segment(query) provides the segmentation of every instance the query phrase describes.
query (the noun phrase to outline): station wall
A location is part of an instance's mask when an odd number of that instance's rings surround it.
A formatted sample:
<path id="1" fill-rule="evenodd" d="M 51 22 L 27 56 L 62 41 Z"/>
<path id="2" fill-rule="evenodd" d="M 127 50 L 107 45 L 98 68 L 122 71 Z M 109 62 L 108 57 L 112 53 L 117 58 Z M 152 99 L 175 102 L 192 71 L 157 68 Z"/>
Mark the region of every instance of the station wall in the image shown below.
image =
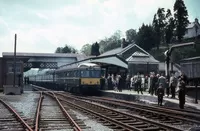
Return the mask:
<path id="1" fill-rule="evenodd" d="M 3 72 L 1 71 L 3 71 L 2 67 L 3 69 L 3 58 L 0 58 L 0 91 L 4 90 L 3 89 Z"/>

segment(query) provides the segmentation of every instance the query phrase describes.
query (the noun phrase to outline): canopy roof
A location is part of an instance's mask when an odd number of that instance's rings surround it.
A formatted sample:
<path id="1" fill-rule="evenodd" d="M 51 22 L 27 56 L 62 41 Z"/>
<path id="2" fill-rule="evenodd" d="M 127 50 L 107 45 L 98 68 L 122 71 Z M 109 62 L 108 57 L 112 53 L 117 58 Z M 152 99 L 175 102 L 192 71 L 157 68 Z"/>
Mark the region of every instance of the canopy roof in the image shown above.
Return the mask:
<path id="1" fill-rule="evenodd" d="M 76 65 L 84 63 L 94 63 L 99 64 L 99 63 L 103 64 L 114 65 L 128 69 L 128 63 L 123 59 L 117 55 L 111 55 L 107 56 L 103 56 L 93 57 L 80 61 L 79 61 L 69 64 L 59 67 L 58 71 L 59 70 L 64 69 L 68 66 Z"/>
<path id="2" fill-rule="evenodd" d="M 145 63 L 159 63 L 159 61 L 157 60 L 152 56 L 148 54 L 145 54 L 139 51 L 137 51 L 133 53 L 130 57 L 125 60 L 129 62 L 127 63 L 135 63 L 139 64 L 143 63 L 147 64 Z"/>
<path id="3" fill-rule="evenodd" d="M 119 56 L 115 55 L 110 55 L 112 56 L 100 57 L 95 58 L 97 59 L 92 59 L 91 62 L 93 63 L 97 63 L 110 64 L 114 65 L 128 69 L 128 65 L 127 62 L 120 58 Z"/>

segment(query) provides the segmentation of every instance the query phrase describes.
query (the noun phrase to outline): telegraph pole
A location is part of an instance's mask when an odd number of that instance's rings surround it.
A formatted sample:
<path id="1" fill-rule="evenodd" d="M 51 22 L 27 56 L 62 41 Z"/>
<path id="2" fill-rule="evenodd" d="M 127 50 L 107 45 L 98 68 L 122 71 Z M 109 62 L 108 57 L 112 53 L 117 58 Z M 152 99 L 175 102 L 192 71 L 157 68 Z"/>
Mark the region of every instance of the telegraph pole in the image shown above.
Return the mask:
<path id="1" fill-rule="evenodd" d="M 195 79 L 195 94 L 196 92 L 195 97 L 195 103 L 198 104 L 198 88 L 197 90 L 198 84 L 198 79 Z M 195 23 L 195 29 L 196 35 L 195 40 L 195 44 L 197 44 L 197 35 L 198 31 L 198 27 Z M 193 74 L 194 76 L 194 71 Z"/>
<path id="2" fill-rule="evenodd" d="M 17 34 L 15 34 L 14 47 L 14 62 L 13 66 L 14 64 L 13 68 L 14 76 L 13 83 L 13 87 L 15 87 L 16 77 L 16 50 L 17 38 Z"/>

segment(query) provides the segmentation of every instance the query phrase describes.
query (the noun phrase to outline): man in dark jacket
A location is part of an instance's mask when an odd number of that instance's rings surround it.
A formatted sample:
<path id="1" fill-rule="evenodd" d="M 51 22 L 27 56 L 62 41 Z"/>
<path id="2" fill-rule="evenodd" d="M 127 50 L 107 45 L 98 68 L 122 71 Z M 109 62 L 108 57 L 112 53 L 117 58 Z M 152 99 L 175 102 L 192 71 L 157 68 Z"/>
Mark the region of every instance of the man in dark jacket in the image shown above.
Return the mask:
<path id="1" fill-rule="evenodd" d="M 155 92 L 157 92 L 158 100 L 158 105 L 162 106 L 163 99 L 164 93 L 164 89 L 162 83 L 160 83 L 158 89 L 157 87 L 157 91 Z"/>
<path id="2" fill-rule="evenodd" d="M 184 109 L 185 100 L 186 86 L 187 82 L 187 78 L 183 73 L 179 79 L 179 84 L 180 82 L 179 87 L 179 107 L 182 109 Z"/>

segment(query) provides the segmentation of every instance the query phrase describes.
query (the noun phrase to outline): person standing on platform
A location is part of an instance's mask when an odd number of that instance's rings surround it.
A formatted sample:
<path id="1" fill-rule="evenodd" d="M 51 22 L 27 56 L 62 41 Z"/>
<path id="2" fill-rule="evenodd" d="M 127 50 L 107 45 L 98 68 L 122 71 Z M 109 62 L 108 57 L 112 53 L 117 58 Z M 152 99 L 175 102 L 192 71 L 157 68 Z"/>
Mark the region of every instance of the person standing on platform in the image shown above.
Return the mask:
<path id="1" fill-rule="evenodd" d="M 157 84 L 157 79 L 155 75 L 155 73 L 153 73 L 151 77 L 151 83 L 150 90 L 150 94 L 153 95 L 155 90 L 156 82 Z"/>
<path id="2" fill-rule="evenodd" d="M 130 77 L 131 76 L 127 75 L 126 80 L 126 87 L 129 91 L 130 89 L 130 84 L 131 82 Z"/>
<path id="3" fill-rule="evenodd" d="M 111 90 L 112 88 L 112 79 L 110 74 L 108 74 L 107 81 L 108 86 L 108 90 Z"/>
<path id="4" fill-rule="evenodd" d="M 118 88 L 119 92 L 122 92 L 122 90 L 124 83 L 123 85 L 123 80 L 121 76 L 119 74 L 118 76 Z"/>
<path id="5" fill-rule="evenodd" d="M 184 109 L 185 100 L 186 86 L 187 82 L 187 78 L 183 73 L 179 79 L 179 105 L 180 109 Z"/>
<path id="6" fill-rule="evenodd" d="M 142 83 L 142 79 L 139 72 L 138 74 L 137 72 L 136 83 L 136 88 L 139 95 L 139 89 L 141 92 L 141 94 L 143 94 L 141 85 Z"/>
<path id="7" fill-rule="evenodd" d="M 171 98 L 175 98 L 175 89 L 177 85 L 177 80 L 173 73 L 172 72 L 170 79 L 170 85 L 169 86 L 171 90 L 171 94 L 172 94 Z"/>
<path id="8" fill-rule="evenodd" d="M 158 80 L 158 84 L 160 85 L 161 83 L 164 89 L 165 89 L 168 96 L 169 96 L 168 90 L 166 86 L 166 79 L 163 75 L 162 73 Z"/>
<path id="9" fill-rule="evenodd" d="M 154 78 L 155 85 L 154 89 L 155 93 L 156 96 L 157 94 L 157 89 L 159 86 L 158 80 L 160 76 L 158 73 Z"/>
<path id="10" fill-rule="evenodd" d="M 135 84 L 134 79 L 134 75 L 133 75 L 130 80 L 131 81 L 130 86 L 130 92 L 132 88 L 133 89 Z"/>
<path id="11" fill-rule="evenodd" d="M 158 102 L 158 106 L 162 106 L 163 99 L 164 93 L 164 89 L 162 83 L 160 83 L 159 86 L 156 91 L 157 92 Z"/>

